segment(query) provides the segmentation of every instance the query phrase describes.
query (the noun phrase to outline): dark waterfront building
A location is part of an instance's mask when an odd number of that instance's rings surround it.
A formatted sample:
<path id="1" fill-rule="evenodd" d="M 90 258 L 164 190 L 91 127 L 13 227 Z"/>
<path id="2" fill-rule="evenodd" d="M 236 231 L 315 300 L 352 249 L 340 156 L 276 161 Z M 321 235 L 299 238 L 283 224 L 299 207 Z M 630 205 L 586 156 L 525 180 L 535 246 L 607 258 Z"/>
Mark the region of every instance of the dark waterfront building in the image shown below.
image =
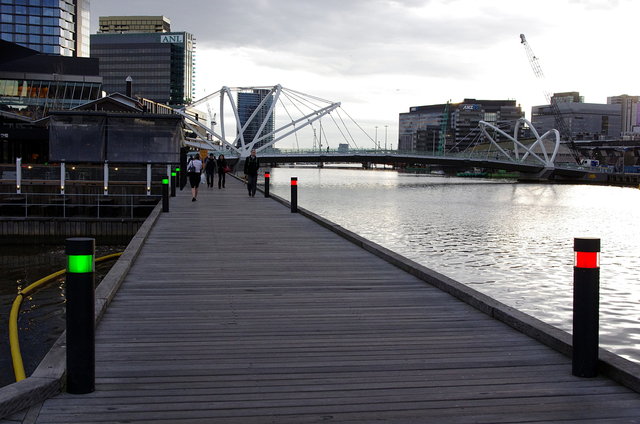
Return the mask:
<path id="1" fill-rule="evenodd" d="M 584 103 L 584 98 L 577 92 L 570 92 L 566 93 L 554 93 L 550 101 L 557 106 L 561 116 L 573 140 L 593 140 L 616 139 L 620 138 L 622 130 L 621 104 L 606 104 Z M 532 106 L 532 123 L 540 134 L 557 127 L 556 122 L 551 105 Z"/>
<path id="2" fill-rule="evenodd" d="M 90 0 L 0 0 L 0 36 L 2 40 L 15 43 L 42 53 L 76 57 L 89 57 L 90 10 Z"/>
<path id="3" fill-rule="evenodd" d="M 244 92 L 238 92 L 237 97 L 237 104 L 241 127 L 243 127 L 249 122 L 243 133 L 245 144 L 250 143 L 256 136 L 263 122 L 266 120 L 266 123 L 259 135 L 261 137 L 274 131 L 274 109 L 269 115 L 268 113 L 273 103 L 273 95 L 270 95 L 270 90 L 264 89 L 255 89 Z M 274 135 L 269 135 L 254 145 L 255 148 L 259 147 L 272 141 Z M 248 121 L 263 101 L 262 106 L 250 122 Z"/>
<path id="4" fill-rule="evenodd" d="M 38 162 L 47 160 L 48 144 L 48 134 L 42 120 L 55 110 L 67 110 L 99 98 L 102 78 L 98 74 L 98 60 L 88 58 L 78 58 L 41 54 L 36 51 L 11 43 L 0 40 L 0 161 L 4 163 L 15 161 L 15 157 L 22 157 L 25 161 Z"/>
<path id="5" fill-rule="evenodd" d="M 497 125 L 507 133 L 512 134 L 517 120 L 525 115 L 517 104 L 515 100 L 487 100 L 465 99 L 460 103 L 440 104 L 411 107 L 409 113 L 400 113 L 399 118 L 399 134 L 398 149 L 406 151 L 423 151 L 437 153 L 441 147 L 447 151 L 453 149 L 462 151 L 479 135 L 480 131 L 478 125 L 481 120 Z M 440 135 L 444 136 L 444 146 L 440 146 Z"/>
<path id="6" fill-rule="evenodd" d="M 146 98 L 164 104 L 179 106 L 190 102 L 195 92 L 194 81 L 195 40 L 192 34 L 185 32 L 162 32 L 160 33 L 103 33 L 91 35 L 91 57 L 100 59 L 100 74 L 103 78 L 103 90 L 109 93 L 126 93 L 126 78 L 131 77 L 133 81 L 133 95 Z"/>

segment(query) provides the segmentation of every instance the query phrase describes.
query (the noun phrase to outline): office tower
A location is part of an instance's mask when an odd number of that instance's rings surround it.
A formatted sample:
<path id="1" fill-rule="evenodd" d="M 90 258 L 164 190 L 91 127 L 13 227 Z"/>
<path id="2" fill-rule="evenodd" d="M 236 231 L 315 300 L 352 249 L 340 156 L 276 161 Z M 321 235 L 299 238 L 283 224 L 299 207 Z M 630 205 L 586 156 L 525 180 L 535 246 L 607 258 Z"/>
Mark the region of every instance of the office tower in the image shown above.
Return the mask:
<path id="1" fill-rule="evenodd" d="M 521 107 L 517 105 L 515 100 L 487 100 L 465 99 L 460 103 L 440 104 L 411 107 L 409 112 L 399 114 L 399 150 L 416 151 L 438 152 L 441 134 L 443 130 L 445 143 L 443 148 L 447 150 L 454 147 L 458 150 L 463 150 L 473 141 L 475 136 L 479 134 L 479 122 L 484 121 L 498 126 L 509 134 L 513 134 L 515 125 L 519 118 L 524 117 Z"/>
<path id="2" fill-rule="evenodd" d="M 621 111 L 619 105 L 590 103 L 584 103 L 584 97 L 580 96 L 578 92 L 570 92 L 566 93 L 554 93 L 550 101 L 556 105 L 570 136 L 576 140 L 595 140 L 612 139 L 620 136 L 621 128 Z M 532 106 L 532 123 L 540 134 L 558 127 L 552 105 Z"/>
<path id="3" fill-rule="evenodd" d="M 640 96 L 619 95 L 621 96 L 617 96 L 607 97 L 607 104 L 620 105 L 621 115 L 621 129 L 622 135 L 628 135 L 640 132 L 640 111 L 637 104 L 640 102 Z"/>
<path id="4" fill-rule="evenodd" d="M 0 0 L 0 38 L 43 53 L 77 57 L 89 57 L 90 16 L 89 12 L 90 0 Z"/>
<path id="5" fill-rule="evenodd" d="M 126 79 L 131 76 L 134 95 L 165 104 L 179 106 L 190 102 L 195 93 L 195 39 L 192 34 L 185 32 L 129 32 L 125 33 L 101 33 L 91 35 L 91 57 L 100 59 L 100 74 L 103 78 L 103 89 L 108 93 L 126 93 Z"/>
<path id="6" fill-rule="evenodd" d="M 151 33 L 170 32 L 170 20 L 163 16 L 109 16 L 99 18 L 99 28 L 98 33 Z"/>
<path id="7" fill-rule="evenodd" d="M 258 133 L 262 124 L 266 121 L 264 127 L 257 138 L 265 137 L 263 138 L 254 145 L 254 149 L 273 141 L 273 134 L 265 136 L 274 130 L 274 110 L 269 115 L 268 113 L 273 103 L 273 95 L 269 94 L 271 90 L 263 89 L 253 89 L 253 90 L 237 92 L 237 104 L 241 127 L 244 128 L 243 136 L 245 144 L 252 142 Z M 256 112 L 258 108 L 263 101 L 262 107 Z M 255 116 L 251 119 L 255 111 Z"/>

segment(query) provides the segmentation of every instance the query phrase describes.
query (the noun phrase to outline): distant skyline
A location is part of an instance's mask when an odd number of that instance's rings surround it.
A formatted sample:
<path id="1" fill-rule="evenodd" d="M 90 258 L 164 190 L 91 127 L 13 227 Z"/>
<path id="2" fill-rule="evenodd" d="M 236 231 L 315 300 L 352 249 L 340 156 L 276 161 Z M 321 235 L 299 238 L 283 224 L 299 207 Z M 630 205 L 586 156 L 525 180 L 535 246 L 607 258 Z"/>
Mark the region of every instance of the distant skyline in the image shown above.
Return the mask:
<path id="1" fill-rule="evenodd" d="M 376 125 L 381 128 L 388 124 L 389 140 L 397 143 L 398 115 L 413 106 L 461 101 L 465 98 L 488 99 L 516 99 L 529 119 L 532 106 L 545 104 L 544 92 L 579 91 L 587 103 L 606 103 L 606 97 L 624 94 L 639 95 L 636 65 L 637 18 L 640 14 L 640 3 L 632 0 L 540 0 L 528 3 L 505 0 L 308 0 L 187 0 L 180 2 L 160 0 L 94 0 L 91 5 L 91 33 L 97 32 L 99 16 L 130 15 L 164 15 L 170 19 L 172 31 L 192 32 L 197 40 L 196 67 L 196 100 L 225 86 L 256 86 L 277 84 L 329 100 L 342 102 L 342 107 L 372 135 Z M 539 61 L 546 78 L 541 84 L 534 75 L 518 36 L 523 32 Z"/>

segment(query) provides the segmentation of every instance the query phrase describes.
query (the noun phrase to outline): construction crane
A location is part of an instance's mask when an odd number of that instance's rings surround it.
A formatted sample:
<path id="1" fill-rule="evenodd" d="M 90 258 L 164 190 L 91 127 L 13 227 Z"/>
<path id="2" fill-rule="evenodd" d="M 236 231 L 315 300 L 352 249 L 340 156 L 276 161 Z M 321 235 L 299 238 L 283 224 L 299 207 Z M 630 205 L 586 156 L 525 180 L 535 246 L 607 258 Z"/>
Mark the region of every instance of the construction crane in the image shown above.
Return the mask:
<path id="1" fill-rule="evenodd" d="M 553 101 L 549 92 L 544 90 L 545 99 L 550 106 L 554 119 L 556 127 L 559 132 L 561 137 L 568 141 L 570 145 L 570 150 L 577 163 L 580 163 L 580 156 L 577 151 L 571 132 L 566 124 L 558 106 L 557 102 Z M 544 80 L 544 74 L 537 58 L 534 54 L 526 39 L 524 34 L 520 34 L 521 43 L 524 47 L 535 76 L 542 81 Z"/>

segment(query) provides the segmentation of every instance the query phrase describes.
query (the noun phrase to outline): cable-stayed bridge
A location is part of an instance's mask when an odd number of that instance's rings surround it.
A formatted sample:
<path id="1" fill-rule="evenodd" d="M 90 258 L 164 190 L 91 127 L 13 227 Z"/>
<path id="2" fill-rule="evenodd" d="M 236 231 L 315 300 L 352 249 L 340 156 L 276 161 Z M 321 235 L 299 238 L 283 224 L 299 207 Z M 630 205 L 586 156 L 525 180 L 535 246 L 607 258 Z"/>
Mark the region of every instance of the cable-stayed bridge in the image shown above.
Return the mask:
<path id="1" fill-rule="evenodd" d="M 557 176 L 579 178 L 594 171 L 569 163 L 557 163 L 561 145 L 559 132 L 554 129 L 540 135 L 533 125 L 523 118 L 517 121 L 513 130 L 509 133 L 498 123 L 480 121 L 480 125 L 459 143 L 451 147 L 439 142 L 439 150 L 406 152 L 382 149 L 379 141 L 366 132 L 338 103 L 276 85 L 271 87 L 225 87 L 192 103 L 191 108 L 206 106 L 208 114 L 207 123 L 185 110 L 178 111 L 185 119 L 186 124 L 196 136 L 185 141 L 188 145 L 243 160 L 254 148 L 265 163 L 349 163 L 407 165 L 421 164 L 464 169 L 476 168 L 515 171 L 532 178 L 547 179 Z M 286 149 L 277 148 L 275 144 L 285 139 L 296 147 Z M 526 140 L 518 138 L 526 125 L 532 136 Z M 300 144 L 307 144 L 313 139 L 313 149 L 300 148 Z"/>

